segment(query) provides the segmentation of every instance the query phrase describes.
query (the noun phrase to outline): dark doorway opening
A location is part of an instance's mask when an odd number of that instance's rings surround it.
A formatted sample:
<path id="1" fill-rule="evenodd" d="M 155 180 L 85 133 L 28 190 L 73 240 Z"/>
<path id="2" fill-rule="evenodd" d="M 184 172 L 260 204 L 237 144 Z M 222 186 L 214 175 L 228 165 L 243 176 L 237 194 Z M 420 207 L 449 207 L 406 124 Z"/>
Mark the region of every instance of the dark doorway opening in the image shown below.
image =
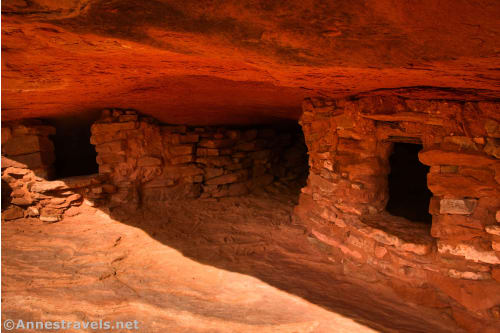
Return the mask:
<path id="1" fill-rule="evenodd" d="M 420 223 L 431 224 L 432 220 L 432 216 L 429 212 L 429 205 L 432 194 L 427 186 L 427 175 L 429 171 L 429 167 L 422 164 L 418 158 L 418 153 L 422 148 L 420 144 L 396 143 L 395 142 L 393 152 L 390 158 L 390 162 L 391 172 L 388 177 L 389 191 L 389 200 L 386 209 L 392 215 L 403 217 L 411 221 Z"/>
<path id="2" fill-rule="evenodd" d="M 297 200 L 302 188 L 306 186 L 309 172 L 308 153 L 307 147 L 301 126 L 296 123 L 289 123 L 276 126 L 277 131 L 286 134 L 279 139 L 281 143 L 277 145 L 278 153 L 273 163 L 273 173 L 275 177 L 275 184 L 285 187 L 293 194 L 297 196 Z"/>
<path id="3" fill-rule="evenodd" d="M 49 124 L 56 128 L 56 135 L 51 137 L 54 143 L 56 160 L 54 165 L 55 169 L 55 179 L 66 177 L 88 175 L 98 173 L 98 165 L 96 161 L 96 152 L 95 148 L 90 142 L 91 133 L 90 130 L 91 126 L 98 117 L 99 114 L 91 113 L 67 117 L 62 117 L 48 120 Z"/>

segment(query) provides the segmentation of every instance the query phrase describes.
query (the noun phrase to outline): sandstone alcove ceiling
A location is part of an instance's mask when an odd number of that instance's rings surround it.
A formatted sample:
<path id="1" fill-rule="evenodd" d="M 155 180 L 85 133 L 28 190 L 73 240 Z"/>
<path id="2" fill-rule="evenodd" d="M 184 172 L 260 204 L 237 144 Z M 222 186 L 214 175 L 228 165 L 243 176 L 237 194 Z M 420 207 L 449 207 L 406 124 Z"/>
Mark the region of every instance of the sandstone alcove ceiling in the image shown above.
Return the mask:
<path id="1" fill-rule="evenodd" d="M 65 320 L 86 325 L 103 321 L 137 321 L 139 332 L 462 332 L 495 333 L 500 331 L 500 44 L 499 1 L 296 0 L 286 1 L 246 0 L 8 0 L 2 2 L 2 325 L 6 328 L 7 319 L 44 322 Z"/>
<path id="2" fill-rule="evenodd" d="M 445 96 L 463 99 L 484 96 L 498 98 L 500 10 L 496 1 L 420 1 L 416 2 L 380 1 L 136 1 L 77 1 L 11 0 L 2 3 L 2 112 L 4 119 L 51 116 L 110 107 L 135 108 L 166 122 L 195 124 L 269 122 L 282 118 L 299 119 L 301 98 L 318 94 L 339 97 L 376 89 L 421 86 L 448 88 Z M 427 97 L 442 97 L 439 93 L 420 95 Z"/>

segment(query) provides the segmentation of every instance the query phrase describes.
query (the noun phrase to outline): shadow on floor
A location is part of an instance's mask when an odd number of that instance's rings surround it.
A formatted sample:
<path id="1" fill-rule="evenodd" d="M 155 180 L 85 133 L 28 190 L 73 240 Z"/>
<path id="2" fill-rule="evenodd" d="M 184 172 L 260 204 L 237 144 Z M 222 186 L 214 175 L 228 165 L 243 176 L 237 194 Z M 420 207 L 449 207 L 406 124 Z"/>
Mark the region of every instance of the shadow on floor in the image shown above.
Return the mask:
<path id="1" fill-rule="evenodd" d="M 202 200 L 182 201 L 148 205 L 141 215 L 132 215 L 119 209 L 112 212 L 110 217 L 121 222 L 141 229 L 158 241 L 181 252 L 185 256 L 203 264 L 255 277 L 276 288 L 298 296 L 325 309 L 342 315 L 373 329 L 384 332 L 459 332 L 460 330 L 447 315 L 436 310 L 408 305 L 399 299 L 389 290 L 380 285 L 374 286 L 361 281 L 354 281 L 342 275 L 342 264 L 329 261 L 323 250 L 308 239 L 305 229 L 293 223 L 292 214 L 293 208 L 296 203 L 297 195 L 276 189 L 275 193 L 264 192 L 239 198 L 225 198 L 218 201 Z"/>

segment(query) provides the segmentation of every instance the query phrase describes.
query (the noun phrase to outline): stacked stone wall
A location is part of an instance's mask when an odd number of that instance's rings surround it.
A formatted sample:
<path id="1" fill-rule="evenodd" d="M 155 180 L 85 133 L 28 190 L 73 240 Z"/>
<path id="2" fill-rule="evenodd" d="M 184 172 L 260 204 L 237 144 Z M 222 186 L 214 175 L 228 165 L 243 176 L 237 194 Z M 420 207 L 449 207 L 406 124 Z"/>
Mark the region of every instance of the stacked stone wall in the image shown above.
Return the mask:
<path id="1" fill-rule="evenodd" d="M 39 120 L 28 120 L 2 124 L 2 172 L 4 208 L 9 208 L 2 214 L 4 221 L 24 217 L 37 217 L 48 222 L 59 221 L 68 209 L 84 202 L 93 206 L 121 207 L 134 210 L 141 208 L 156 208 L 169 201 L 190 198 L 215 198 L 244 195 L 277 181 L 288 183 L 298 182 L 307 175 L 306 147 L 294 131 L 268 127 L 248 128 L 208 127 L 194 127 L 160 124 L 151 117 L 143 116 L 132 110 L 103 110 L 101 118 L 91 126 L 91 144 L 95 145 L 99 174 L 54 180 L 53 166 L 55 159 L 54 146 L 50 137 L 55 134 L 55 128 L 44 124 Z"/>
<path id="2" fill-rule="evenodd" d="M 355 99 L 328 100 L 320 98 L 308 99 L 304 102 L 301 122 L 309 152 L 310 172 L 307 185 L 303 190 L 296 211 L 296 220 L 308 228 L 312 243 L 320 242 L 327 247 L 325 255 L 346 274 L 354 278 L 387 285 L 402 296 L 416 303 L 442 308 L 469 329 L 479 331 L 500 325 L 500 160 L 500 105 L 493 102 L 468 102 L 415 100 L 383 96 L 373 96 Z M 385 211 L 388 198 L 387 176 L 390 171 L 389 158 L 394 142 L 420 143 L 424 148 L 419 154 L 420 161 L 431 167 L 426 182 L 433 195 L 429 208 L 433 218 L 431 227 L 391 215 Z"/>
<path id="3" fill-rule="evenodd" d="M 252 128 L 208 127 L 191 127 L 160 124 L 150 117 L 140 115 L 134 110 L 105 110 L 100 120 L 93 124 L 91 142 L 96 146 L 99 174 L 106 176 L 117 189 L 110 199 L 111 207 L 126 206 L 133 208 L 142 205 L 153 205 L 168 201 L 189 198 L 214 198 L 243 195 L 268 185 L 277 179 L 292 181 L 301 177 L 308 167 L 296 160 L 301 158 L 306 160 L 305 149 L 295 144 L 291 133 L 267 127 Z"/>
<path id="4" fill-rule="evenodd" d="M 19 122 L 7 122 L 2 124 L 2 220 L 11 220 L 24 217 L 38 218 L 45 222 L 58 222 L 73 207 L 79 206 L 85 201 L 92 206 L 95 200 L 105 201 L 106 194 L 104 190 L 114 190 L 102 185 L 104 179 L 98 175 L 65 178 L 54 181 L 49 180 L 54 176 L 53 165 L 55 158 L 54 148 L 50 136 L 55 134 L 55 128 L 44 124 L 39 120 L 26 120 Z"/>

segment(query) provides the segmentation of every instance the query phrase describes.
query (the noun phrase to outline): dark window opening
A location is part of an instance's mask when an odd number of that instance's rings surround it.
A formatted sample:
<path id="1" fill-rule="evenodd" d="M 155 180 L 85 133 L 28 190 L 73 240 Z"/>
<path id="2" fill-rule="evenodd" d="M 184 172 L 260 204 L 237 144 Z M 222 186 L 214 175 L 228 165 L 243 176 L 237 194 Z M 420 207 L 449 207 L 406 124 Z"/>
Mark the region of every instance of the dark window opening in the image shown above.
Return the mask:
<path id="1" fill-rule="evenodd" d="M 403 217 L 411 221 L 420 223 L 431 224 L 432 220 L 432 216 L 429 212 L 429 205 L 432 194 L 427 186 L 427 175 L 429 171 L 429 167 L 422 164 L 418 158 L 418 152 L 422 149 L 422 145 L 405 143 L 395 143 L 393 152 L 390 158 L 390 162 L 391 172 L 388 177 L 389 193 L 389 200 L 386 209 L 392 215 Z"/>
<path id="2" fill-rule="evenodd" d="M 54 144 L 56 160 L 54 164 L 55 172 L 55 178 L 67 178 L 65 177 L 88 175 L 98 173 L 98 165 L 96 161 L 96 151 L 94 146 L 90 142 L 91 133 L 90 130 L 91 126 L 98 117 L 98 114 L 92 113 L 86 113 L 86 114 L 69 117 L 58 118 L 49 120 L 49 124 L 56 128 L 56 135 L 51 137 Z"/>

